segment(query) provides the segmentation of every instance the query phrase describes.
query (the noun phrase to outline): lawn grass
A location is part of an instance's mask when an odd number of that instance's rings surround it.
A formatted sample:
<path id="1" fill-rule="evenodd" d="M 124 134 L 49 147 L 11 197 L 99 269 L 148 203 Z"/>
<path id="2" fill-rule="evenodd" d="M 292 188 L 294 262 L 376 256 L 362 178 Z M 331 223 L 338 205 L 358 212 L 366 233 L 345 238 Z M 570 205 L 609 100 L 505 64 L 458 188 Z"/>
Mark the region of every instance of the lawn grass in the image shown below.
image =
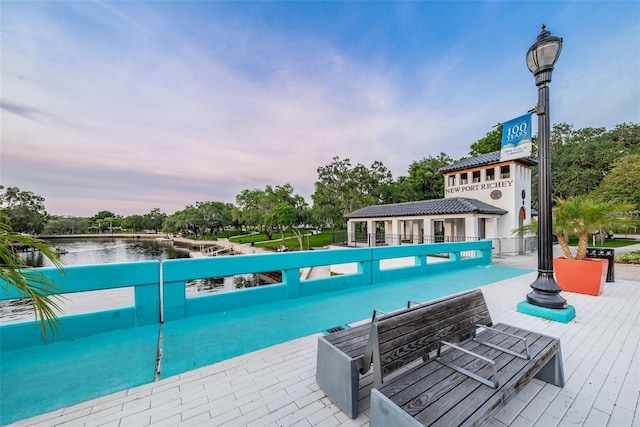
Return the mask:
<path id="1" fill-rule="evenodd" d="M 235 243 L 246 244 L 262 242 L 265 242 L 269 240 L 267 234 L 260 232 L 262 233 L 255 233 L 239 235 L 233 237 L 229 239 L 231 241 Z M 278 232 L 274 232 L 271 237 L 271 240 L 278 240 L 281 238 L 281 234 Z M 285 232 L 285 238 L 288 238 L 290 233 Z"/>
<path id="2" fill-rule="evenodd" d="M 606 239 L 602 245 L 597 237 L 594 245 L 592 245 L 593 241 L 594 240 L 590 240 L 588 246 L 591 247 L 614 248 L 627 246 L 640 243 L 638 240 L 630 239 Z M 578 239 L 572 236 L 569 240 L 569 246 L 577 246 L 578 242 Z"/>
<path id="3" fill-rule="evenodd" d="M 307 234 L 303 236 L 303 249 L 322 247 L 330 245 L 332 241 L 332 230 L 324 230 L 318 234 L 308 234 L 312 231 L 308 229 L 305 233 L 303 230 L 303 234 Z M 285 232 L 285 245 L 289 251 L 293 251 L 300 250 L 300 242 L 295 236 L 289 237 L 291 233 Z M 274 241 L 265 241 L 256 243 L 255 246 L 276 250 L 278 250 L 282 244 L 282 240 L 278 240 Z M 280 238 L 280 234 L 278 234 L 278 239 Z"/>
<path id="4" fill-rule="evenodd" d="M 246 234 L 237 235 L 230 238 L 228 239 L 232 242 L 236 243 L 245 244 L 266 239 L 266 237 L 263 233 L 255 234 L 248 234 L 244 233 Z"/>
<path id="5" fill-rule="evenodd" d="M 277 250 L 282 246 L 281 233 L 276 232 L 272 235 L 271 240 L 267 240 L 266 233 L 255 233 L 247 234 L 246 231 L 233 230 L 211 235 L 205 235 L 201 236 L 196 239 L 191 235 L 191 239 L 198 240 L 216 240 L 220 238 L 228 238 L 232 243 L 247 244 L 254 244 L 255 246 L 270 249 Z M 333 232 L 329 229 L 317 233 L 311 229 L 306 230 L 300 230 L 303 235 L 303 249 L 322 247 L 329 246 L 332 242 L 332 236 Z M 292 251 L 300 250 L 300 243 L 295 234 L 288 230 L 284 232 L 286 249 Z"/>
<path id="6" fill-rule="evenodd" d="M 189 238 L 196 240 L 203 240 L 207 241 L 216 240 L 222 238 L 229 239 L 234 236 L 241 235 L 246 233 L 245 231 L 235 230 L 227 230 L 222 232 L 211 235 L 207 234 L 194 239 L 193 235 Z"/>

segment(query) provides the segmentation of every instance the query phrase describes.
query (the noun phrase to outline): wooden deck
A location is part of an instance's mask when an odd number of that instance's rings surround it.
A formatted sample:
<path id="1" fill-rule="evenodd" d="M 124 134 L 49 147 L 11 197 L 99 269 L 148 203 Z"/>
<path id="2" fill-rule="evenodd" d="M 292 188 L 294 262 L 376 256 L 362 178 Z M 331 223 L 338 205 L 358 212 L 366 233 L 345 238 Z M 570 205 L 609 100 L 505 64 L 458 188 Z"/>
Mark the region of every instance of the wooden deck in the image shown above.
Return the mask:
<path id="1" fill-rule="evenodd" d="M 329 401 L 315 383 L 316 350 L 317 334 L 292 341 L 182 374 L 171 378 L 65 408 L 13 424 L 23 426 L 145 426 L 368 426 L 368 408 L 364 410 L 356 420 L 350 419 Z M 562 294 L 577 311 L 577 317 L 567 325 L 517 313 L 516 304 L 523 300 L 537 273 L 532 273 L 489 285 L 482 288 L 494 322 L 504 322 L 560 338 L 564 363 L 566 386 L 561 388 L 535 380 L 517 394 L 491 422 L 489 426 L 591 426 L 640 427 L 639 397 L 640 393 L 640 267 L 627 267 L 616 265 L 616 282 L 606 284 L 603 294 L 597 297 L 570 293 Z"/>

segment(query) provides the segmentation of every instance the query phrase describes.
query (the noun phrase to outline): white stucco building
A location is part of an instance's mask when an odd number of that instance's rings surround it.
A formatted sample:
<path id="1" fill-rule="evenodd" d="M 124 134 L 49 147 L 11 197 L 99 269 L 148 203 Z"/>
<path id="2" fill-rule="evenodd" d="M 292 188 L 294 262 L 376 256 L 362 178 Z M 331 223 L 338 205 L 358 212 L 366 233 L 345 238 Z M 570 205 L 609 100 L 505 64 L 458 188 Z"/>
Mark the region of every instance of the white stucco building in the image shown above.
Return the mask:
<path id="1" fill-rule="evenodd" d="M 500 161 L 500 152 L 496 151 L 449 165 L 440 169 L 444 175 L 445 191 L 444 198 L 413 202 L 370 206 L 347 214 L 348 224 L 347 245 L 352 246 L 363 245 L 417 243 L 493 239 L 499 245 L 507 244 L 514 247 L 510 252 L 521 252 L 525 250 L 525 240 L 517 238 L 513 230 L 531 221 L 531 166 L 537 164 L 535 160 L 528 158 Z"/>

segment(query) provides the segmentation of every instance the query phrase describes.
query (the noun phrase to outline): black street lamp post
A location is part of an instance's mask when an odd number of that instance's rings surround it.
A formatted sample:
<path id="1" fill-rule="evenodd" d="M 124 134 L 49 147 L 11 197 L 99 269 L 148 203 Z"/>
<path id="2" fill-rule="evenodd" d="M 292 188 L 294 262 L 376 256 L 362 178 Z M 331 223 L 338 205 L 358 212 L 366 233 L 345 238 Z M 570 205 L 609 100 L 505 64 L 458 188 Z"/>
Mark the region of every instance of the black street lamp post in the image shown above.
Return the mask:
<path id="1" fill-rule="evenodd" d="M 551 185 L 550 142 L 549 98 L 549 89 L 548 85 L 551 81 L 552 71 L 562 49 L 562 38 L 554 36 L 543 25 L 542 30 L 528 52 L 526 58 L 528 67 L 535 77 L 535 83 L 538 88 L 538 104 L 535 111 L 538 116 L 539 151 L 538 172 L 538 206 L 539 210 L 538 227 L 538 276 L 531 286 L 533 290 L 526 296 L 527 302 L 537 306 L 554 309 L 563 309 L 567 307 L 567 301 L 559 295 L 561 289 L 554 279 L 553 268 L 552 213 Z"/>

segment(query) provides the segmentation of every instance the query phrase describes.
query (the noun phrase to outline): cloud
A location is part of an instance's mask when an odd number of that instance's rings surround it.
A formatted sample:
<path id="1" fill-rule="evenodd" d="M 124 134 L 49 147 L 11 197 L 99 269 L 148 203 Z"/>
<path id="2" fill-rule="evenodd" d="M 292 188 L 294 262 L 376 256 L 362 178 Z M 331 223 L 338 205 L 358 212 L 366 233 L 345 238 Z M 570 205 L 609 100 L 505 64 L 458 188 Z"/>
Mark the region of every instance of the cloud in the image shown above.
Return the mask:
<path id="1" fill-rule="evenodd" d="M 11 113 L 18 115 L 30 120 L 36 120 L 39 115 L 40 117 L 43 113 L 37 109 L 15 103 L 0 100 L 0 109 L 4 110 Z"/>
<path id="2" fill-rule="evenodd" d="M 196 201 L 215 200 L 230 202 L 244 189 L 289 183 L 309 201 L 318 167 L 329 164 L 335 155 L 368 166 L 378 159 L 396 175 L 406 174 L 410 162 L 443 152 L 455 157 L 465 155 L 472 143 L 486 134 L 497 122 L 510 119 L 535 106 L 536 89 L 524 63 L 524 52 L 536 36 L 524 25 L 507 20 L 504 29 L 511 37 L 501 37 L 493 19 L 508 8 L 507 17 L 519 16 L 528 5 L 519 5 L 512 11 L 504 3 L 482 3 L 472 8 L 483 24 L 473 28 L 451 24 L 435 4 L 404 6 L 399 13 L 403 26 L 394 31 L 361 17 L 353 4 L 343 7 L 354 15 L 340 15 L 341 28 L 332 21 L 313 22 L 316 32 L 303 30 L 308 21 L 293 23 L 269 7 L 212 2 L 172 3 L 65 2 L 61 3 L 3 5 L 2 117 L 3 181 L 45 196 L 49 212 L 67 214 L 108 209 L 122 214 L 143 213 L 156 206 L 169 213 Z M 607 127 L 638 115 L 638 65 L 622 52 L 638 52 L 637 26 L 624 32 L 592 31 L 602 38 L 601 44 L 580 46 L 581 26 L 566 33 L 573 46 L 566 46 L 552 84 L 552 121 L 567 121 L 580 127 L 602 123 Z M 467 9 L 456 6 L 455 20 L 466 19 Z M 610 38 L 619 48 L 606 50 Z M 389 35 L 398 35 L 398 40 L 387 44 Z"/>

